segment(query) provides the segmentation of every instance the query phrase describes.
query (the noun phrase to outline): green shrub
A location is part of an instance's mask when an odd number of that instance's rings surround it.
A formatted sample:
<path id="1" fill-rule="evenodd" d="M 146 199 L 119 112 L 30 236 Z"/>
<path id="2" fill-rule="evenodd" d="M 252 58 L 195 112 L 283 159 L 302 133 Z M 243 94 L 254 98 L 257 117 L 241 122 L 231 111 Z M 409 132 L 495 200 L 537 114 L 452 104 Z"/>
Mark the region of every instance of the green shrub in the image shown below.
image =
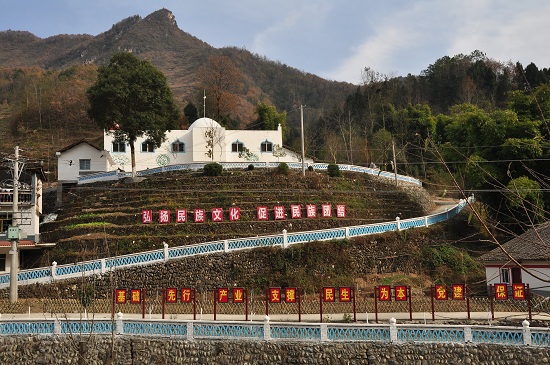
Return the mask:
<path id="1" fill-rule="evenodd" d="M 289 168 L 287 164 L 283 162 L 281 163 L 280 163 L 276 169 L 276 173 L 285 175 L 288 174 Z"/>
<path id="2" fill-rule="evenodd" d="M 308 171 L 313 171 L 314 170 L 313 166 L 308 166 Z"/>
<path id="3" fill-rule="evenodd" d="M 329 176 L 332 177 L 337 177 L 341 176 L 341 173 L 338 165 L 332 163 L 328 165 L 327 170 Z"/>
<path id="4" fill-rule="evenodd" d="M 253 164 L 249 164 L 247 168 L 247 170 L 251 171 L 254 170 L 254 165 Z"/>
<path id="5" fill-rule="evenodd" d="M 209 176 L 219 176 L 221 175 L 223 170 L 223 166 L 218 163 L 215 162 L 207 164 L 204 167 L 204 175 Z"/>

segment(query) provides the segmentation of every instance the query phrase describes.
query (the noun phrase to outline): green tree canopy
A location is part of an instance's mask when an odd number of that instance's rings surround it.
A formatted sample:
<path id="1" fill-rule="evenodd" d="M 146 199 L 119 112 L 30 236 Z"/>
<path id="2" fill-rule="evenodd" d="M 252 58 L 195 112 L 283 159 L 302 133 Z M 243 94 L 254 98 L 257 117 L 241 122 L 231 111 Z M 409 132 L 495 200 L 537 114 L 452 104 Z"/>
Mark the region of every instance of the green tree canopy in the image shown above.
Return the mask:
<path id="1" fill-rule="evenodd" d="M 263 102 L 257 105 L 256 109 L 256 113 L 258 117 L 254 123 L 253 121 L 253 128 L 263 130 L 277 130 L 279 123 L 284 131 L 286 127 L 286 111 L 279 113 L 275 106 L 270 106 Z"/>
<path id="2" fill-rule="evenodd" d="M 99 68 L 96 82 L 88 89 L 87 94 L 90 104 L 88 115 L 102 128 L 109 131 L 114 135 L 116 140 L 130 144 L 133 176 L 135 176 L 135 142 L 139 137 L 146 136 L 158 148 L 165 138 L 165 131 L 176 128 L 179 117 L 179 112 L 175 104 L 165 76 L 148 61 L 139 59 L 130 53 L 118 53 L 112 57 L 109 64 Z"/>

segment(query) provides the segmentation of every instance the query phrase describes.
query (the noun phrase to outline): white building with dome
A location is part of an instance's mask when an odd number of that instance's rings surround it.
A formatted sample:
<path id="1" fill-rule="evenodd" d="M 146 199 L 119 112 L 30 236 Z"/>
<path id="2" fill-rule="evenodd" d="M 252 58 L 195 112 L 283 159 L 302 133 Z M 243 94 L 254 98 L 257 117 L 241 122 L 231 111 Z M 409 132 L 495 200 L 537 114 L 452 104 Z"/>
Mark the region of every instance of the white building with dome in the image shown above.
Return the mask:
<path id="1" fill-rule="evenodd" d="M 138 171 L 170 165 L 194 163 L 225 162 L 301 162 L 301 155 L 284 147 L 282 143 L 282 129 L 280 125 L 277 130 L 227 130 L 214 120 L 209 118 L 201 118 L 192 123 L 188 130 L 174 130 L 166 132 L 164 144 L 157 148 L 146 138 L 138 138 L 135 143 L 136 159 L 136 170 Z M 65 183 L 77 182 L 79 176 L 87 175 L 100 172 L 107 172 L 116 170 L 131 172 L 131 156 L 129 144 L 115 142 L 113 137 L 107 130 L 104 134 L 104 145 L 102 149 L 84 140 L 66 147 L 56 153 L 58 157 L 58 181 Z M 306 158 L 305 163 L 314 161 Z"/>

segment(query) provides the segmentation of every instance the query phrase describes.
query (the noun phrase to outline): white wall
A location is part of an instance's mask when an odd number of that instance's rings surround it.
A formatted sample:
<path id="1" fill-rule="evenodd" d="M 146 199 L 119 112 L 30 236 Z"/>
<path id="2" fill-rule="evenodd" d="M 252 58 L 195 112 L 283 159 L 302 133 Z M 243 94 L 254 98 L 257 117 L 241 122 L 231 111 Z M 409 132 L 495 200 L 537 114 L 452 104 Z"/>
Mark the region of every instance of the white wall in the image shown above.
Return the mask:
<path id="1" fill-rule="evenodd" d="M 95 172 L 110 171 L 114 168 L 109 164 L 107 156 L 104 152 L 93 147 L 86 143 L 80 143 L 80 144 L 70 149 L 60 153 L 58 157 L 58 181 L 77 181 L 78 176 L 92 173 Z M 90 159 L 90 170 L 81 171 L 79 168 L 79 159 Z"/>
<path id="2" fill-rule="evenodd" d="M 544 281 L 540 279 L 550 280 L 550 265 L 539 262 L 527 262 L 521 264 L 525 266 L 525 268 L 540 278 L 538 278 L 532 275 L 528 272 L 522 269 L 521 274 L 522 282 L 529 285 L 531 289 L 537 290 L 538 289 L 544 291 L 550 291 L 550 283 Z M 517 267 L 513 265 L 504 265 L 500 266 L 496 265 L 485 266 L 487 285 L 501 283 L 500 272 L 500 268 L 508 268 Z M 512 278 L 510 271 L 509 276 L 511 282 Z"/>
<path id="3" fill-rule="evenodd" d="M 165 142 L 153 152 L 141 152 L 141 144 L 147 139 L 143 137 L 138 139 L 135 144 L 136 156 L 136 167 L 137 171 L 159 167 L 162 163 L 167 161 L 169 165 L 191 163 L 207 163 L 212 161 L 207 155 L 205 134 L 210 128 L 195 127 L 190 130 L 175 130 L 167 132 Z M 218 162 L 248 162 L 245 158 L 239 157 L 239 153 L 232 152 L 232 144 L 237 141 L 242 142 L 247 149 L 257 157 L 259 162 L 300 162 L 300 155 L 285 149 L 286 156 L 278 157 L 271 152 L 261 152 L 261 143 L 266 140 L 282 148 L 282 130 L 256 130 L 252 131 L 238 130 L 227 130 L 223 128 L 216 128 L 216 132 L 222 136 L 222 143 L 215 143 L 213 151 L 213 161 Z M 119 168 L 127 172 L 131 171 L 131 157 L 130 148 L 127 144 L 125 152 L 114 152 L 112 147 L 113 137 L 104 133 L 104 147 L 109 153 L 115 164 L 110 170 Z M 172 143 L 179 141 L 185 143 L 185 153 L 172 153 Z M 305 162 L 313 162 L 310 158 Z"/>

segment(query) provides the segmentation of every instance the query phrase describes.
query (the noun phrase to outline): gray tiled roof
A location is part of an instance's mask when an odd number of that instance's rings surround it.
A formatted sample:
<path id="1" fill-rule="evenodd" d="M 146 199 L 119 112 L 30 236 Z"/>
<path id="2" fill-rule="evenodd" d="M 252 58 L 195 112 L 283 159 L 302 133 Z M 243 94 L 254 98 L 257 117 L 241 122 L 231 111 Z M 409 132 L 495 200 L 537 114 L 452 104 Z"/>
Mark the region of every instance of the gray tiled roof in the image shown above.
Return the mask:
<path id="1" fill-rule="evenodd" d="M 529 260 L 550 260 L 550 220 L 533 228 L 523 234 L 512 239 L 502 245 L 507 252 L 518 261 Z M 509 259 L 502 251 L 499 246 L 491 251 L 479 257 L 478 260 L 483 261 L 509 261 Z"/>

